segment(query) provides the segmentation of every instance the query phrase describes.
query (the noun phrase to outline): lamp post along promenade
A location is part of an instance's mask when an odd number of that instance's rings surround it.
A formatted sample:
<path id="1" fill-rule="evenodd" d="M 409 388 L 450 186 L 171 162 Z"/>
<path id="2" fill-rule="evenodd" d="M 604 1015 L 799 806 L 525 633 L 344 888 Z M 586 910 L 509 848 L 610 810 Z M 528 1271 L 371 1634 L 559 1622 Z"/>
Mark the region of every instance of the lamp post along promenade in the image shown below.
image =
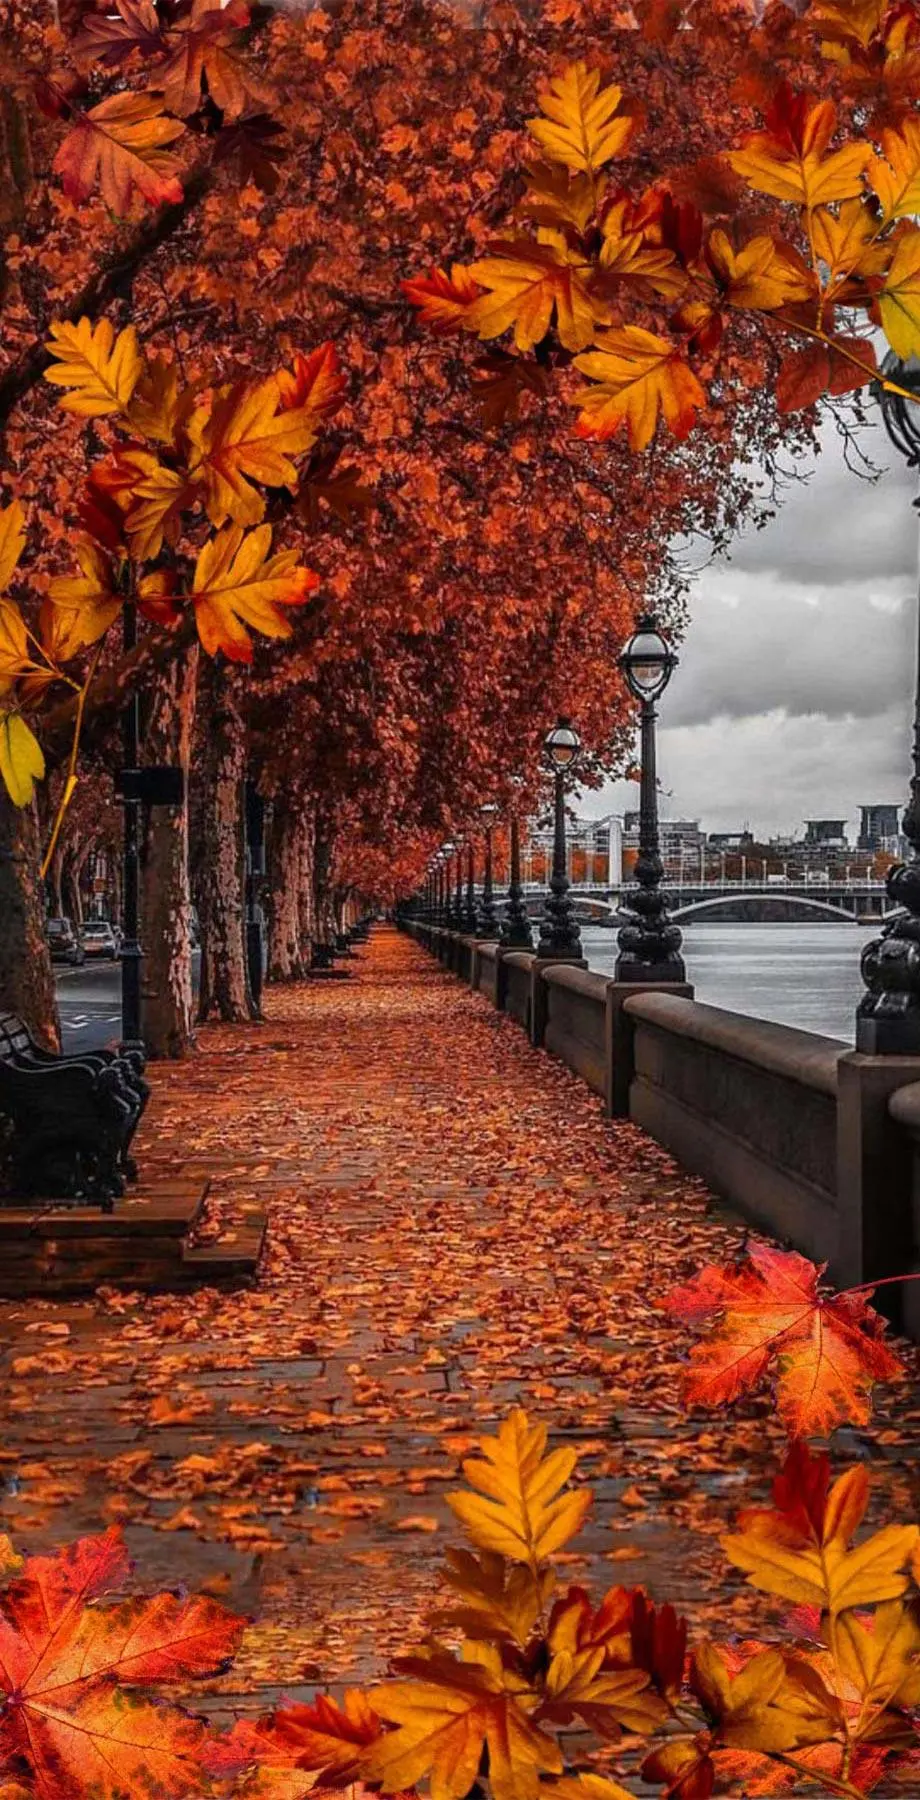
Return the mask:
<path id="1" fill-rule="evenodd" d="M 499 925 L 494 902 L 492 847 L 492 831 L 499 807 L 489 802 L 480 809 L 484 827 L 484 864 L 483 889 L 477 915 L 476 936 L 483 940 L 497 940 L 499 933 Z"/>
<path id="2" fill-rule="evenodd" d="M 888 897 L 901 911 L 863 951 L 860 967 L 867 990 L 857 1009 L 856 1050 L 873 1055 L 920 1055 L 920 635 L 915 678 L 912 765 L 908 802 L 901 825 L 911 850 L 910 861 L 892 866 L 885 881 Z M 919 396 L 915 402 L 880 388 L 879 397 L 887 434 L 910 468 L 920 469 L 920 360 L 912 356 L 906 363 L 890 352 L 883 361 L 881 373 Z"/>
<path id="3" fill-rule="evenodd" d="M 521 879 L 520 848 L 520 827 L 517 806 L 511 812 L 510 827 L 510 862 L 508 903 L 501 929 L 502 948 L 527 951 L 533 951 L 533 939 L 531 926 L 524 903 Z"/>
<path id="4" fill-rule="evenodd" d="M 659 839 L 656 757 L 656 702 L 664 691 L 678 659 L 658 630 L 654 619 L 647 615 L 640 619 L 637 629 L 620 656 L 620 665 L 631 693 L 640 703 L 641 760 L 639 849 L 635 869 L 636 889 L 630 893 L 626 908 L 632 917 L 618 932 L 619 955 L 615 967 L 615 979 L 621 983 L 684 983 L 686 970 L 680 952 L 683 934 L 669 916 L 661 886 L 664 872 Z"/>
<path id="5" fill-rule="evenodd" d="M 544 750 L 554 775 L 554 835 L 552 872 L 545 904 L 545 915 L 541 925 L 537 955 L 543 959 L 583 961 L 580 932 L 569 892 L 570 886 L 566 865 L 565 786 L 567 778 L 576 767 L 581 748 L 580 738 L 567 719 L 561 716 L 544 741 Z"/>

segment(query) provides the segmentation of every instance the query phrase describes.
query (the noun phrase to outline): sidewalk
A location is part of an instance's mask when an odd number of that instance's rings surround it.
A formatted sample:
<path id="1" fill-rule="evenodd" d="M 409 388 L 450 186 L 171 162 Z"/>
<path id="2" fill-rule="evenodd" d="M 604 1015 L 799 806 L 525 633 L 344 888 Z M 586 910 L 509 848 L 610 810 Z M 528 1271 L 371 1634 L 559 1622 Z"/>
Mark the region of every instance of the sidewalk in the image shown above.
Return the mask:
<path id="1" fill-rule="evenodd" d="M 715 1538 L 770 1477 L 782 1442 L 765 1398 L 728 1416 L 685 1415 L 678 1389 L 687 1336 L 653 1309 L 653 1298 L 706 1262 L 732 1257 L 743 1229 L 709 1208 L 705 1190 L 631 1125 L 608 1123 L 590 1090 L 408 941 L 379 929 L 349 981 L 270 991 L 264 1027 L 206 1029 L 195 1061 L 154 1069 L 154 1096 L 138 1152 L 143 1171 L 210 1175 L 217 1221 L 224 1196 L 267 1208 L 269 1244 L 257 1285 L 240 1293 L 0 1304 L 0 1467 L 7 1481 L 0 1522 L 21 1549 L 53 1546 L 117 1520 L 124 1525 L 142 1585 L 203 1587 L 256 1618 L 234 1671 L 211 1690 L 250 1707 L 381 1674 L 390 1655 L 417 1640 L 437 1589 L 437 1561 L 457 1536 L 443 1496 L 456 1482 L 459 1455 L 515 1403 L 582 1445 L 597 1503 L 570 1562 L 572 1578 L 598 1586 L 643 1584 L 702 1623 L 745 1632 L 763 1605 L 723 1563 Z M 874 1508 L 880 1517 L 912 1517 L 910 1469 L 920 1440 L 920 1386 L 881 1395 L 873 1441 L 841 1431 L 834 1445 L 843 1460 L 869 1459 L 882 1469 Z"/>

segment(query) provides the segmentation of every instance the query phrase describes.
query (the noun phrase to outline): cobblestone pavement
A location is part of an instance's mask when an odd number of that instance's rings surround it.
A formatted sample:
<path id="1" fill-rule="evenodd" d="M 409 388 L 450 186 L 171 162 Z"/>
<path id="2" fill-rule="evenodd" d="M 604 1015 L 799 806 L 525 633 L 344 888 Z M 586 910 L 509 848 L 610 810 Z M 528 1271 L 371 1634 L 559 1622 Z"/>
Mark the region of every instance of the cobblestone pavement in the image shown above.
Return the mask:
<path id="1" fill-rule="evenodd" d="M 270 1213 L 268 1248 L 257 1284 L 243 1291 L 148 1297 L 103 1292 L 87 1302 L 0 1302 L 0 1455 L 5 1484 L 0 1523 L 21 1549 L 48 1547 L 116 1521 L 124 1525 L 142 1586 L 183 1584 L 217 1594 L 254 1618 L 234 1672 L 211 1686 L 212 1707 L 256 1707 L 381 1674 L 391 1653 L 416 1641 L 438 1592 L 437 1561 L 457 1533 L 443 1497 L 456 1482 L 460 1456 L 515 1403 L 579 1446 L 597 1500 L 569 1559 L 573 1578 L 598 1586 L 641 1583 L 703 1624 L 742 1631 L 763 1618 L 763 1605 L 723 1563 L 716 1540 L 739 1504 L 764 1491 L 782 1445 L 766 1398 L 725 1417 L 684 1413 L 678 1386 L 687 1338 L 655 1309 L 654 1298 L 703 1263 L 735 1254 L 744 1232 L 635 1127 L 609 1123 L 586 1087 L 411 943 L 381 928 L 348 980 L 271 992 L 264 1026 L 205 1029 L 193 1060 L 154 1070 L 155 1091 L 138 1152 L 145 1178 L 180 1172 L 211 1176 L 216 1219 L 226 1199 L 250 1199 Z M 839 1432 L 834 1454 L 876 1465 L 876 1515 L 914 1517 L 920 1385 L 883 1397 L 872 1437 Z"/>

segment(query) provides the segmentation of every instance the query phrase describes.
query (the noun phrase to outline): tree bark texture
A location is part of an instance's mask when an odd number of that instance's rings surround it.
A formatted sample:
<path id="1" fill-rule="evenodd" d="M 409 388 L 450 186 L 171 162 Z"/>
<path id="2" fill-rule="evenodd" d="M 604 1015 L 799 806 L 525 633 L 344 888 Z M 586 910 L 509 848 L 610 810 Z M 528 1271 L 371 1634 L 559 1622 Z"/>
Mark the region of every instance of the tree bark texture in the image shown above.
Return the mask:
<path id="1" fill-rule="evenodd" d="M 52 968 L 44 927 L 44 911 L 40 866 L 40 841 L 35 808 L 15 808 L 0 783 L 0 1010 L 11 1010 L 23 1018 L 36 1040 L 46 1048 L 59 1049 L 60 1035 Z"/>
<path id="2" fill-rule="evenodd" d="M 158 676 L 151 697 L 144 736 L 146 754 L 150 762 L 182 767 L 185 778 L 185 798 L 181 806 L 157 806 L 144 809 L 141 850 L 141 941 L 143 949 L 143 1013 L 145 1045 L 150 1058 L 184 1058 L 192 1045 L 194 1016 L 190 935 L 191 915 L 188 846 L 188 778 L 198 670 L 198 649 L 194 646 Z"/>
<path id="3" fill-rule="evenodd" d="M 244 817 L 245 733 L 234 690 L 233 679 L 215 660 L 203 657 L 200 676 L 202 717 L 207 723 L 202 739 L 201 845 L 199 862 L 198 909 L 201 930 L 200 1021 L 215 1015 L 224 1022 L 242 1022 L 254 1016 L 249 990 L 244 947 Z"/>
<path id="4" fill-rule="evenodd" d="M 330 823 L 322 809 L 318 809 L 316 818 L 314 844 L 312 890 L 313 907 L 312 938 L 322 945 L 334 945 L 336 929 L 331 881 L 334 845 Z"/>
<path id="5" fill-rule="evenodd" d="M 270 848 L 270 867 L 268 888 L 269 936 L 268 981 L 284 982 L 301 979 L 309 959 L 309 945 L 304 942 L 301 919 L 301 899 L 307 883 L 308 851 L 311 823 L 309 811 L 295 800 L 277 799 L 273 806 Z"/>

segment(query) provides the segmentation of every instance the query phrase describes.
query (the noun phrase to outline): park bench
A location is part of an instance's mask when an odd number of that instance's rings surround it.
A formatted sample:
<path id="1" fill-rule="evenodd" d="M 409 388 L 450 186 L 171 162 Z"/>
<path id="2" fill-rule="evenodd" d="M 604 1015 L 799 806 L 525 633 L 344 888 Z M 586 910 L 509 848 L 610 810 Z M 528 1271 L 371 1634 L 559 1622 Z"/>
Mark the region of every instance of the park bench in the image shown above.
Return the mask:
<path id="1" fill-rule="evenodd" d="M 139 1052 L 95 1051 L 66 1056 L 46 1051 L 35 1043 L 23 1021 L 13 1013 L 0 1013 L 0 1116 L 6 1123 L 5 1159 L 9 1165 L 9 1183 L 13 1197 L 24 1200 L 39 1197 L 80 1201 L 111 1211 L 114 1199 L 124 1193 L 126 1182 L 137 1176 L 129 1148 L 150 1092 L 143 1076 L 143 1057 Z"/>

